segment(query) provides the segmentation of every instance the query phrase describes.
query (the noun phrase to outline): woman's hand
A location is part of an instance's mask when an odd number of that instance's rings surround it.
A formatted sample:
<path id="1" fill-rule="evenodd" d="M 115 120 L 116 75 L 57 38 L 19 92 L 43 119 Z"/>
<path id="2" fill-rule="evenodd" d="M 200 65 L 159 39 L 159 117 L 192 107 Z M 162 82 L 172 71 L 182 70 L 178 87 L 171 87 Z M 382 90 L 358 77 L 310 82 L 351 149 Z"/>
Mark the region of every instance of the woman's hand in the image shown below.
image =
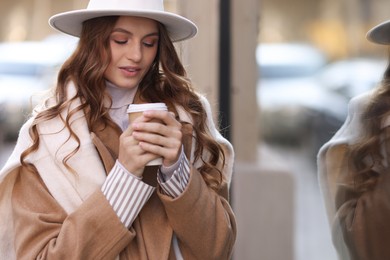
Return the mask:
<path id="1" fill-rule="evenodd" d="M 164 111 L 153 111 L 145 111 L 141 117 L 142 120 L 136 120 L 132 125 L 134 139 L 138 141 L 143 151 L 156 155 L 163 158 L 163 165 L 167 167 L 173 165 L 178 159 L 181 151 L 182 141 L 182 131 L 181 133 L 182 124 L 176 120 L 174 115 L 172 112 Z"/>
<path id="2" fill-rule="evenodd" d="M 131 125 L 121 134 L 119 142 L 119 150 L 118 161 L 131 173 L 139 177 L 141 177 L 144 170 L 145 165 L 150 161 L 158 157 L 158 156 L 147 152 L 141 148 L 138 141 L 134 138 L 132 125 Z M 143 119 L 140 117 L 135 120 L 135 122 Z"/>
<path id="3" fill-rule="evenodd" d="M 177 161 L 181 151 L 182 141 L 181 123 L 176 120 L 173 113 L 166 111 L 146 111 L 131 124 L 122 134 L 120 138 L 120 143 L 118 160 L 128 171 L 137 176 L 142 176 L 145 165 L 150 161 L 161 156 L 163 159 L 163 165 L 169 167 Z"/>

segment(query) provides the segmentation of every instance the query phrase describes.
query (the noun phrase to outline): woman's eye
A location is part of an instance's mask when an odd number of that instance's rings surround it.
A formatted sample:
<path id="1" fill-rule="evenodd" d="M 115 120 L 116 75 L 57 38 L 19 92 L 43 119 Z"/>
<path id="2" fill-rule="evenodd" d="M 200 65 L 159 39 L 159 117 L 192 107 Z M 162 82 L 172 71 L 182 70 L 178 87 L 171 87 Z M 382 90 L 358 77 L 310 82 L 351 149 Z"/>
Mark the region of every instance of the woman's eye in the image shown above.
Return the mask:
<path id="1" fill-rule="evenodd" d="M 114 39 L 114 42 L 118 44 L 122 44 L 120 45 L 125 44 L 127 43 L 127 40 L 120 40 Z"/>
<path id="2" fill-rule="evenodd" d="M 149 47 L 153 47 L 155 44 L 155 42 L 144 42 L 144 44 L 143 42 L 144 46 Z"/>

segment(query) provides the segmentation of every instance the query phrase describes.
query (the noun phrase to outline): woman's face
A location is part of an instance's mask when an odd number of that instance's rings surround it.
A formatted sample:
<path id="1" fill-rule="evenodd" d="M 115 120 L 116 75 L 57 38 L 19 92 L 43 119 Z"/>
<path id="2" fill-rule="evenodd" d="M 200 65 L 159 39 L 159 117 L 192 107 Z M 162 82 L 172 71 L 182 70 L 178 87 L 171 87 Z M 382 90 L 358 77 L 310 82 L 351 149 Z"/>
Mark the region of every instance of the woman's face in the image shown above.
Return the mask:
<path id="1" fill-rule="evenodd" d="M 141 81 L 148 71 L 156 56 L 158 48 L 159 34 L 157 22 L 151 19 L 136 17 L 121 16 L 118 19 L 110 36 L 110 48 L 112 57 L 109 65 L 104 74 L 106 79 L 118 87 L 131 89 L 137 86 Z"/>

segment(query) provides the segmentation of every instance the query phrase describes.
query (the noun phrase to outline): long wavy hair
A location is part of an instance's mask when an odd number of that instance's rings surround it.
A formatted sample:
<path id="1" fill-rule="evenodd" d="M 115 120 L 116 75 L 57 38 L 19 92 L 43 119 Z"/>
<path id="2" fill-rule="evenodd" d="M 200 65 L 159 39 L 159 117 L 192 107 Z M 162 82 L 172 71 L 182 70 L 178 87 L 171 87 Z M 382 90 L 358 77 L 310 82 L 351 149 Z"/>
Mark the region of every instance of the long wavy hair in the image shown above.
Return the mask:
<path id="1" fill-rule="evenodd" d="M 71 120 L 72 115 L 81 110 L 85 113 L 87 123 L 90 130 L 100 123 L 112 126 L 116 125 L 109 116 L 109 110 L 104 106 L 105 94 L 105 81 L 104 74 L 110 62 L 111 56 L 109 42 L 109 38 L 119 16 L 110 16 L 92 19 L 84 22 L 78 45 L 71 57 L 64 63 L 59 73 L 57 84 L 54 92 L 55 104 L 40 112 L 36 115 L 29 131 L 33 144 L 21 154 L 21 163 L 32 170 L 36 170 L 34 166 L 26 162 L 25 158 L 39 148 L 40 138 L 37 125 L 42 122 L 59 116 L 63 120 L 65 127 L 69 130 L 71 138 L 77 141 L 78 145 L 74 150 L 64 158 L 63 163 L 67 168 L 72 169 L 66 162 L 80 149 L 80 140 L 72 129 Z M 181 106 L 192 116 L 194 133 L 196 140 L 194 160 L 202 160 L 202 164 L 198 169 L 206 183 L 214 190 L 219 190 L 223 181 L 222 170 L 225 163 L 225 156 L 222 148 L 212 137 L 206 124 L 207 116 L 199 97 L 194 90 L 172 42 L 164 25 L 158 23 L 159 33 L 159 43 L 157 55 L 150 69 L 141 82 L 138 91 L 142 99 L 151 102 L 162 101 L 172 106 L 177 105 Z M 61 117 L 61 111 L 66 110 L 75 99 L 81 100 L 81 104 L 69 112 L 66 118 Z M 73 98 L 67 96 L 67 85 L 71 80 L 75 85 L 77 93 Z"/>
<path id="2" fill-rule="evenodd" d="M 386 70 L 385 70 L 381 84 L 374 90 L 369 103 L 363 112 L 363 135 L 361 139 L 350 147 L 349 165 L 352 166 L 353 172 L 355 172 L 354 181 L 355 189 L 362 192 L 371 189 L 375 186 L 377 179 L 381 174 L 385 174 L 389 170 L 389 166 L 384 165 L 383 160 L 383 144 L 389 141 L 390 135 L 390 126 L 383 127 L 384 120 L 390 115 L 390 63 L 388 63 Z"/>

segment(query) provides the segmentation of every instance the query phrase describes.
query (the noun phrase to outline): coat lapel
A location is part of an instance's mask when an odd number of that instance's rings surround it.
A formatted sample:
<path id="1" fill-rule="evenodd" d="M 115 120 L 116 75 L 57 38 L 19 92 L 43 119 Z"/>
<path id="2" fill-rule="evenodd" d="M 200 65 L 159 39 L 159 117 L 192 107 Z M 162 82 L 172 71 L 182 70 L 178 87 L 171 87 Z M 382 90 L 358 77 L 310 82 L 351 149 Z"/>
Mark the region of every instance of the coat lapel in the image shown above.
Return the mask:
<path id="1" fill-rule="evenodd" d="M 102 161 L 107 175 L 113 167 L 118 156 L 119 150 L 119 137 L 122 132 L 118 126 L 104 125 L 103 123 L 99 123 L 92 129 L 91 138 L 97 150 Z"/>

